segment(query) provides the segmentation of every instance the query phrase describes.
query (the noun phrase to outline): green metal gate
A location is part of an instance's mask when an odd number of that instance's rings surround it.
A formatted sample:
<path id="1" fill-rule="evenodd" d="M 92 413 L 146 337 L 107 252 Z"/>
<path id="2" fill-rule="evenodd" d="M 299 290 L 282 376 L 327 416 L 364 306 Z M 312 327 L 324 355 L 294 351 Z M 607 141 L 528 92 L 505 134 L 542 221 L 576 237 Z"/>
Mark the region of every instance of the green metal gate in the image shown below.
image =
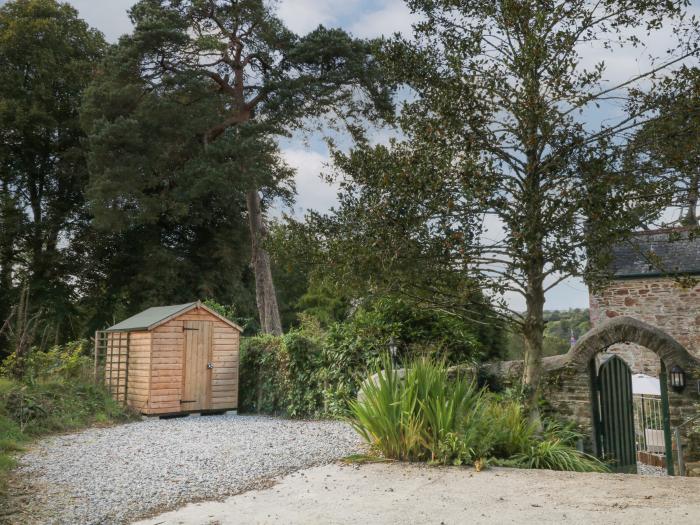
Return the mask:
<path id="1" fill-rule="evenodd" d="M 594 381 L 598 404 L 594 411 L 596 434 L 597 451 L 599 456 L 607 461 L 611 461 L 611 467 L 615 472 L 637 473 L 637 465 L 632 390 L 631 370 L 625 362 L 617 356 L 613 356 L 602 365 Z"/>

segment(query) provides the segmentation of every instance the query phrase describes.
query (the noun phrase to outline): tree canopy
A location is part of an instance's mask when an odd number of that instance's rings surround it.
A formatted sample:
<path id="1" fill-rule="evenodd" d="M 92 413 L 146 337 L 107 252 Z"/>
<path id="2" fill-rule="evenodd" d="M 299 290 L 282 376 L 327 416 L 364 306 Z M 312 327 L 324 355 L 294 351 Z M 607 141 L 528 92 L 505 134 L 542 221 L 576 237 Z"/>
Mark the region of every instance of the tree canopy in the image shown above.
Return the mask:
<path id="1" fill-rule="evenodd" d="M 499 304 L 501 314 L 518 327 L 525 339 L 525 384 L 530 385 L 531 399 L 537 398 L 545 322 L 543 316 L 546 292 L 567 277 L 584 275 L 592 284 L 605 278 L 607 246 L 660 215 L 666 201 L 656 190 L 657 179 L 642 171 L 627 170 L 623 152 L 628 133 L 650 117 L 648 108 L 629 106 L 627 113 L 591 124 L 588 111 L 610 100 L 629 99 L 629 89 L 695 54 L 695 44 L 684 39 L 668 56 L 654 57 L 649 70 L 621 81 L 609 81 L 603 54 L 644 44 L 636 30 L 648 35 L 681 19 L 688 2 L 485 1 L 413 0 L 408 4 L 423 16 L 412 39 L 397 37 L 386 45 L 381 63 L 415 95 L 403 105 L 399 123 L 405 138 L 374 147 L 362 145 L 346 155 L 339 151 L 335 157 L 341 189 L 339 210 L 330 216 L 310 218 L 339 280 L 361 275 L 378 286 L 387 286 L 455 311 L 477 308 L 483 292 Z M 601 56 L 599 62 L 588 66 L 583 56 L 584 49 L 598 46 Z M 526 306 L 523 312 L 508 308 L 508 298 L 519 296 Z M 460 275 L 461 279 L 442 282 L 446 275 Z M 692 29 L 678 27 L 679 37 Z"/>
<path id="2" fill-rule="evenodd" d="M 91 90 L 97 100 L 107 92 L 127 104 L 115 106 L 116 114 L 103 114 L 96 120 L 92 133 L 98 141 L 100 133 L 113 133 L 123 138 L 119 146 L 139 152 L 139 143 L 130 143 L 132 134 L 123 135 L 120 108 L 143 103 L 142 96 L 170 97 L 171 103 L 190 106 L 183 112 L 194 111 L 196 120 L 186 127 L 178 129 L 177 134 L 189 134 L 186 140 L 195 146 L 179 149 L 186 156 L 170 155 L 166 147 L 162 159 L 171 164 L 167 171 L 192 161 L 187 156 L 203 147 L 209 161 L 195 165 L 208 172 L 205 176 L 190 169 L 183 170 L 193 186 L 219 188 L 224 195 L 239 191 L 244 196 L 250 233 L 250 248 L 260 322 L 263 331 L 279 334 L 282 329 L 269 259 L 263 244 L 267 233 L 265 219 L 266 197 L 278 195 L 291 174 L 279 159 L 272 140 L 308 125 L 314 118 L 327 117 L 340 119 L 355 133 L 358 118 L 371 118 L 390 107 L 389 92 L 373 62 L 373 42 L 354 39 L 342 30 L 319 28 L 304 36 L 294 34 L 275 16 L 270 6 L 260 0 L 225 1 L 203 0 L 176 1 L 141 0 L 130 11 L 135 33 L 121 39 L 110 66 L 105 68 L 101 85 Z M 102 179 L 94 191 L 112 191 L 101 203 L 109 205 L 126 197 L 113 161 L 101 162 L 98 154 L 92 168 Z M 140 171 L 127 166 L 130 177 L 141 178 Z M 164 172 L 157 173 L 151 183 L 162 184 Z M 218 155 L 218 168 L 208 165 L 214 155 Z M 139 79 L 135 86 L 133 75 Z"/>
<path id="3" fill-rule="evenodd" d="M 628 154 L 634 169 L 648 173 L 657 178 L 657 184 L 666 197 L 668 206 L 680 210 L 679 222 L 686 226 L 698 226 L 697 206 L 700 193 L 700 68 L 684 66 L 673 75 L 663 79 L 650 91 L 637 91 L 633 100 L 633 105 L 637 111 L 641 108 L 653 112 L 654 116 L 636 131 L 628 147 Z"/>
<path id="4" fill-rule="evenodd" d="M 82 142 L 85 137 L 78 120 L 81 97 L 91 79 L 95 67 L 103 55 L 106 45 L 101 34 L 87 25 L 72 7 L 49 0 L 17 0 L 0 6 L 0 317 L 4 321 L 10 314 L 11 305 L 19 304 L 20 289 L 29 288 L 34 312 L 40 305 L 43 310 L 41 332 L 47 341 L 58 340 L 76 333 L 71 317 L 76 311 L 71 283 L 79 269 L 77 262 L 70 254 L 70 242 L 86 225 L 84 188 L 88 175 Z"/>

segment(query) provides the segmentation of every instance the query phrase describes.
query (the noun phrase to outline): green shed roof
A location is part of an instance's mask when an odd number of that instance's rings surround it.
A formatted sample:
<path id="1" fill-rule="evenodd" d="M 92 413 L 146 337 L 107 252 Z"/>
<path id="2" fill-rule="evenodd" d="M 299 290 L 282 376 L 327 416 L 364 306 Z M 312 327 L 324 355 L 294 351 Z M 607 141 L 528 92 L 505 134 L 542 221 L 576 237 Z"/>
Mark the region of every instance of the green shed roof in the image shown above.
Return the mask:
<path id="1" fill-rule="evenodd" d="M 154 325 L 181 312 L 191 309 L 199 303 L 193 302 L 179 305 L 152 307 L 145 310 L 127 319 L 108 328 L 107 331 L 128 331 L 147 330 Z"/>

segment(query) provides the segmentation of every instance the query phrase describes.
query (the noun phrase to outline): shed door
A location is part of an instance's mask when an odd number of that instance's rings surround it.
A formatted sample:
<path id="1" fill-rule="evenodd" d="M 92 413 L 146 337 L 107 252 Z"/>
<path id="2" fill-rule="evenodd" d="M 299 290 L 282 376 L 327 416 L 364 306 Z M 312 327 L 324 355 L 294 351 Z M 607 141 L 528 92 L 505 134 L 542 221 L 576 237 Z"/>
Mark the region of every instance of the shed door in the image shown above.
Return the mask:
<path id="1" fill-rule="evenodd" d="M 208 366 L 212 359 L 212 323 L 208 321 L 184 321 L 184 356 L 183 363 L 184 367 L 183 378 L 183 395 L 181 402 L 182 410 L 189 411 L 209 409 L 211 404 L 211 377 L 212 371 Z"/>

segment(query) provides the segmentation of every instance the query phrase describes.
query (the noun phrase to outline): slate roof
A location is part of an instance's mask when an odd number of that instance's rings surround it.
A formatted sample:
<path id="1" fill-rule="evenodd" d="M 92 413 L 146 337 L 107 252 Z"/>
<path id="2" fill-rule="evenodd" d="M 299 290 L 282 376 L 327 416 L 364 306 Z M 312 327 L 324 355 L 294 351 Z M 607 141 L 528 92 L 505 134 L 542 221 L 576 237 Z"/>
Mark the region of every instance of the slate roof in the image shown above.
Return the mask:
<path id="1" fill-rule="evenodd" d="M 106 331 L 129 331 L 148 330 L 151 326 L 160 322 L 182 311 L 187 310 L 198 304 L 196 302 L 168 306 L 152 307 L 147 309 L 108 328 Z"/>
<path id="2" fill-rule="evenodd" d="M 655 231 L 637 233 L 630 240 L 612 247 L 612 254 L 611 269 L 615 277 L 622 278 L 648 277 L 666 275 L 693 275 L 700 274 L 700 236 L 690 234 L 689 230 L 659 230 Z"/>

